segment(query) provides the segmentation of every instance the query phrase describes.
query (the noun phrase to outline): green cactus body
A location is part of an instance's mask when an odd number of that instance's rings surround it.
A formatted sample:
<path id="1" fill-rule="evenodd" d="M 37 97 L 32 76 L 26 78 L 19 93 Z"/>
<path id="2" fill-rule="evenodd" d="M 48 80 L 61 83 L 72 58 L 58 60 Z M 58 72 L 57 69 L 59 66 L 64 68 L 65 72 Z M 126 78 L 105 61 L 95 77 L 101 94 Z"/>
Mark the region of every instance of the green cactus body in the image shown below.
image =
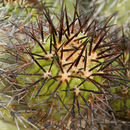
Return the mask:
<path id="1" fill-rule="evenodd" d="M 69 69 L 70 65 L 64 67 L 65 58 L 67 58 L 71 53 L 72 52 L 63 53 L 64 57 L 63 59 L 59 59 L 60 64 L 62 65 L 62 69 L 65 71 L 63 72 L 62 73 L 57 62 L 53 57 L 56 55 L 53 48 L 51 54 L 49 54 L 50 46 L 50 40 L 45 40 L 46 42 L 42 44 L 47 53 L 48 54 L 44 54 L 43 50 L 38 46 L 36 44 L 30 53 L 35 54 L 46 57 L 48 59 L 44 59 L 38 60 L 40 66 L 44 68 L 46 72 L 44 74 L 41 69 L 36 63 L 32 63 L 32 65 L 27 67 L 23 72 L 23 73 L 42 74 L 38 76 L 37 75 L 27 76 L 28 75 L 19 76 L 23 79 L 25 79 L 31 82 L 35 82 L 36 81 L 40 79 L 38 78 L 45 78 L 43 79 L 44 80 L 39 82 L 38 86 L 42 86 L 41 90 L 36 94 L 35 92 L 36 97 L 34 97 L 29 104 L 30 104 L 30 106 L 34 104 L 38 104 L 38 102 L 41 102 L 45 100 L 50 96 L 55 96 L 52 94 L 57 94 L 61 99 L 66 106 L 71 106 L 69 105 L 73 103 L 73 97 L 74 95 L 78 96 L 80 90 L 75 86 L 78 86 L 85 78 L 89 77 L 94 73 L 96 73 L 98 68 L 97 67 L 94 71 L 90 72 L 88 70 L 98 64 L 93 62 L 92 63 L 91 59 L 95 58 L 87 55 L 88 59 L 86 70 L 82 72 L 83 73 L 77 71 L 81 70 L 79 69 L 84 67 L 83 57 L 80 61 L 81 62 L 78 67 L 73 67 L 68 73 L 67 70 Z M 88 102 L 90 93 L 92 93 L 88 90 L 98 92 L 100 93 L 98 89 L 93 83 L 86 79 L 86 81 L 79 87 L 82 89 L 86 89 L 86 93 L 85 91 L 81 92 L 83 97 L 84 97 Z M 78 46 L 86 40 L 81 40 L 80 43 L 72 41 L 71 42 L 71 43 L 62 49 L 68 49 L 72 49 L 72 45 Z M 73 56 L 67 63 L 74 62 L 80 52 L 83 48 L 78 52 L 76 52 Z M 93 76 L 92 79 L 100 83 L 101 84 L 103 79 L 99 76 Z M 48 110 L 50 106 L 49 101 L 50 103 L 56 98 L 52 97 L 48 102 L 48 104 L 46 107 L 46 111 Z M 24 81 L 19 78 L 17 78 L 19 84 L 23 84 L 23 85 L 27 82 L 25 81 Z M 64 105 L 60 102 L 60 107 L 62 108 L 61 113 L 66 113 L 66 109 L 61 107 Z M 84 103 L 83 99 L 79 98 L 79 103 L 83 105 Z M 53 59 L 54 59 L 54 63 L 53 64 L 50 73 L 49 70 Z M 56 115 L 52 118 L 55 118 L 60 119 L 60 115 L 59 117 L 58 114 L 53 114 Z M 30 99 L 30 94 L 26 99 L 27 103 Z M 51 75 L 51 77 L 57 77 L 57 79 L 52 79 L 48 76 Z M 56 101 L 54 101 L 55 107 L 58 107 Z M 76 38 L 80 38 L 84 36 L 83 33 L 80 37 L 80 35 Z M 33 87 L 31 91 L 35 91 L 36 87 Z M 90 43 L 87 41 L 88 42 L 86 48 L 87 49 L 88 48 Z M 59 50 L 58 55 L 59 58 L 61 54 Z M 41 96 L 39 99 L 38 95 L 44 95 L 46 96 Z M 45 81 L 46 81 L 43 86 L 42 85 L 43 81 Z M 58 83 L 60 86 L 57 90 Z M 63 38 L 62 41 L 66 42 Z M 98 52 L 95 52 L 94 56 Z M 57 88 L 56 93 L 53 92 L 56 90 Z M 56 41 L 58 42 L 58 38 L 55 39 L 57 39 Z M 83 55 L 85 56 L 85 52 Z M 71 76 L 73 77 L 68 77 Z"/>

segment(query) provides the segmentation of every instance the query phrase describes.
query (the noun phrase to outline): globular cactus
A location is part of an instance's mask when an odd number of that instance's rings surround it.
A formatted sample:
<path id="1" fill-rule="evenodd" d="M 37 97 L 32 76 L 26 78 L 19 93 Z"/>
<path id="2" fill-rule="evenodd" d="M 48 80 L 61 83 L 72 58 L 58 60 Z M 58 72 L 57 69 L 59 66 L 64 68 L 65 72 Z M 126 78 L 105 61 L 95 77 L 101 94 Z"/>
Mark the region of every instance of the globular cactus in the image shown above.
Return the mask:
<path id="1" fill-rule="evenodd" d="M 120 45 L 120 40 L 115 37 L 116 33 L 109 32 L 112 26 L 108 25 L 109 21 L 112 19 L 113 15 L 108 16 L 105 20 L 100 23 L 93 17 L 94 11 L 92 7 L 83 20 L 83 15 L 80 15 L 77 10 L 77 2 L 74 8 L 74 14 L 72 20 L 68 17 L 67 7 L 66 9 L 63 2 L 60 17 L 55 14 L 55 18 L 58 23 L 52 20 L 48 9 L 45 7 L 43 11 L 43 15 L 40 15 L 37 20 L 37 25 L 32 23 L 30 27 L 24 26 L 20 26 L 13 22 L 12 23 L 16 28 L 20 30 L 23 35 L 28 39 L 28 43 L 21 43 L 21 41 L 11 49 L 4 45 L 5 50 L 4 52 L 9 54 L 16 58 L 17 66 L 11 70 L 5 71 L 0 75 L 6 75 L 9 82 L 7 86 L 2 91 L 3 93 L 12 97 L 13 102 L 9 102 L 10 112 L 15 121 L 18 129 L 18 120 L 25 127 L 24 121 L 36 129 L 44 129 L 47 121 L 57 124 L 63 124 L 59 127 L 66 129 L 70 129 L 71 120 L 78 119 L 81 121 L 85 119 L 86 126 L 91 124 L 96 113 L 100 111 L 111 115 L 113 112 L 107 101 L 107 97 L 111 95 L 110 86 L 106 84 L 108 82 L 121 84 L 125 87 L 129 87 L 123 82 L 129 82 L 115 73 L 115 70 L 121 70 L 125 68 L 119 68 L 117 60 L 124 54 Z"/>

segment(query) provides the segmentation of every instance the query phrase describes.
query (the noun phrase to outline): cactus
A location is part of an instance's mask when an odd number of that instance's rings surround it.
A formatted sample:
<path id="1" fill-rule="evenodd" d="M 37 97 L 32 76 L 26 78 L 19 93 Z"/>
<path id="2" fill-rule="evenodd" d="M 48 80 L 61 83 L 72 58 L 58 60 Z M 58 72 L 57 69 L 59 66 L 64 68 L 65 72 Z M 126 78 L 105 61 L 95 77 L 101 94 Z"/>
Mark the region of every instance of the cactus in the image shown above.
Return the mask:
<path id="1" fill-rule="evenodd" d="M 7 113 L 6 120 L 10 120 L 8 116 L 9 114 L 13 117 L 17 127 L 29 127 L 28 125 L 36 129 L 44 129 L 47 122 L 51 122 L 53 124 L 58 125 L 62 128 L 66 129 L 70 129 L 70 125 L 73 119 L 85 120 L 87 125 L 92 125 L 94 115 L 99 111 L 106 113 L 110 115 L 107 111 L 113 114 L 113 111 L 107 102 L 107 97 L 111 95 L 110 89 L 106 82 L 109 81 L 114 84 L 115 83 L 121 84 L 124 87 L 128 88 L 128 82 L 130 81 L 124 79 L 112 70 L 122 70 L 117 61 L 124 54 L 120 44 L 121 41 L 117 38 L 117 34 L 113 32 L 109 32 L 112 27 L 113 26 L 108 24 L 114 15 L 108 16 L 102 23 L 98 22 L 93 16 L 94 12 L 94 8 L 90 9 L 86 16 L 80 15 L 77 10 L 77 2 L 75 5 L 73 18 L 69 18 L 67 9 L 62 2 L 62 5 L 60 17 L 54 14 L 53 21 L 48 10 L 45 6 L 43 9 L 43 15 L 39 16 L 36 22 L 34 20 L 30 25 L 21 26 L 15 22 L 11 22 L 14 27 L 20 31 L 17 32 L 21 34 L 26 38 L 24 39 L 16 37 L 17 42 L 13 39 L 14 45 L 11 49 L 8 45 L 3 45 L 5 57 L 8 54 L 10 59 L 12 57 L 17 64 L 14 68 L 7 70 L 1 70 L 1 77 L 3 77 L 3 82 L 6 82 L 6 86 L 3 86 L 2 93 L 12 98 L 8 105 L 7 109 L 10 114 Z M 6 110 L 2 104 L 2 113 Z M 82 20 L 84 16 L 86 20 Z M 103 105 L 104 111 L 102 108 Z"/>

